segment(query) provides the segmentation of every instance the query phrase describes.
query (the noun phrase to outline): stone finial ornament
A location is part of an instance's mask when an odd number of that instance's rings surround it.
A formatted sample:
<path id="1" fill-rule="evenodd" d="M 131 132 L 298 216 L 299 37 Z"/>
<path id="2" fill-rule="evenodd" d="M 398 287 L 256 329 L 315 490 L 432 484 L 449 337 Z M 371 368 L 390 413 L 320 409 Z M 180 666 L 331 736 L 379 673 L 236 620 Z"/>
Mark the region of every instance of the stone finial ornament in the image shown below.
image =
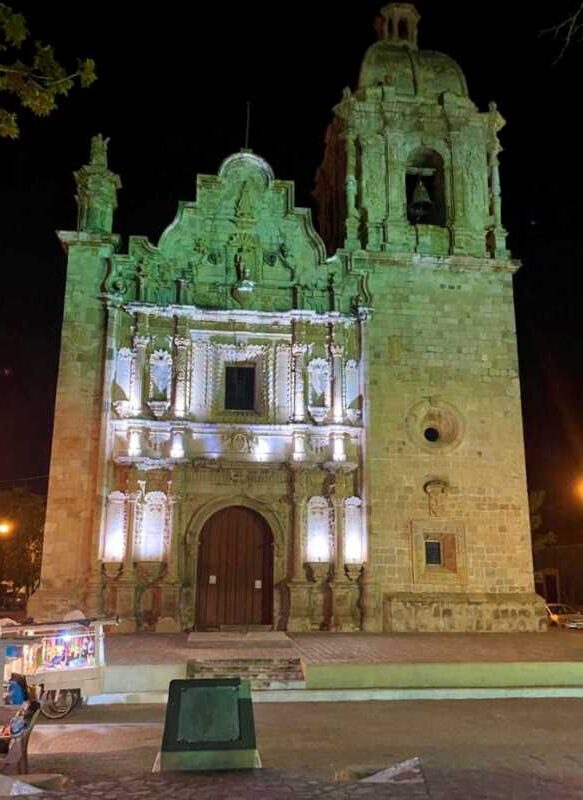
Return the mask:
<path id="1" fill-rule="evenodd" d="M 103 167 L 107 168 L 108 164 L 107 159 L 107 150 L 110 139 L 106 138 L 104 139 L 103 135 L 100 133 L 91 138 L 90 165 L 97 167 Z"/>

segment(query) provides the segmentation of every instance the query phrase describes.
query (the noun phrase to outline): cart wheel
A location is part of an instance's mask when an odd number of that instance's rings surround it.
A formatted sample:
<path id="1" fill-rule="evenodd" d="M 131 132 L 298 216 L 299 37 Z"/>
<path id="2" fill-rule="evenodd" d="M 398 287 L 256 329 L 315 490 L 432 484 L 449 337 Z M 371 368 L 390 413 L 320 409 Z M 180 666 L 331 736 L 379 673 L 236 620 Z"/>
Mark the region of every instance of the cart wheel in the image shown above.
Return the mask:
<path id="1" fill-rule="evenodd" d="M 53 719 L 58 719 L 66 716 L 74 707 L 78 699 L 78 694 L 74 691 L 65 689 L 63 690 L 49 690 L 42 694 L 41 701 L 41 711 L 46 718 Z"/>

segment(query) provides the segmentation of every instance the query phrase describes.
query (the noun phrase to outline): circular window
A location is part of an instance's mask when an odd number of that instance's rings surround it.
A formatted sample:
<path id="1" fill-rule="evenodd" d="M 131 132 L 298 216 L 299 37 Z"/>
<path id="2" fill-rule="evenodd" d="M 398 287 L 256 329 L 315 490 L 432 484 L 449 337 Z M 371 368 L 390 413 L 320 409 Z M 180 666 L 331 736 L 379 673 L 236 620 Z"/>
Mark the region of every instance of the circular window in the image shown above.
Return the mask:
<path id="1" fill-rule="evenodd" d="M 425 439 L 429 442 L 437 442 L 440 437 L 440 433 L 436 428 L 432 427 L 425 428 L 424 435 Z"/>
<path id="2" fill-rule="evenodd" d="M 407 416 L 406 422 L 409 435 L 412 441 L 421 448 L 427 451 L 436 451 L 445 452 L 455 449 L 461 442 L 464 432 L 464 425 L 462 416 L 454 406 L 438 398 L 428 398 L 413 405 Z"/>

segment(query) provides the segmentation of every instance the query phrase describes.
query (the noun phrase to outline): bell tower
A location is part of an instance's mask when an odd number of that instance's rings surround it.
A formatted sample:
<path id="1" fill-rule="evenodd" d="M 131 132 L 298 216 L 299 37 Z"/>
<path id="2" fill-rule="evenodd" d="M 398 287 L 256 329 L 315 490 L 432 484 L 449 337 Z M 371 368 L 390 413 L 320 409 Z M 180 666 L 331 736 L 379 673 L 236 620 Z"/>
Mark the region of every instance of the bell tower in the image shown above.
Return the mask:
<path id="1" fill-rule="evenodd" d="M 412 3 L 390 3 L 383 8 L 375 26 L 379 39 L 365 53 L 356 90 L 345 89 L 327 134 L 324 161 L 317 174 L 315 195 L 320 209 L 320 227 L 331 251 L 340 246 L 352 250 L 416 253 L 439 256 L 503 257 L 508 256 L 501 219 L 498 165 L 498 133 L 505 123 L 495 107 L 482 114 L 470 99 L 464 74 L 453 58 L 438 52 L 417 49 L 419 14 Z"/>
<path id="2" fill-rule="evenodd" d="M 334 261 L 342 263 L 345 273 L 361 275 L 367 290 L 365 302 L 354 301 L 363 330 L 366 517 L 369 535 L 369 551 L 363 579 L 364 629 L 397 631 L 432 630 L 539 630 L 544 624 L 544 608 L 534 592 L 515 329 L 512 276 L 519 265 L 510 259 L 501 218 L 498 134 L 505 122 L 493 103 L 484 113 L 471 101 L 463 72 L 450 56 L 417 48 L 419 15 L 412 3 L 392 3 L 382 8 L 375 27 L 379 39 L 365 53 L 356 90 L 345 89 L 327 132 L 324 159 L 315 179 L 321 232 Z"/>

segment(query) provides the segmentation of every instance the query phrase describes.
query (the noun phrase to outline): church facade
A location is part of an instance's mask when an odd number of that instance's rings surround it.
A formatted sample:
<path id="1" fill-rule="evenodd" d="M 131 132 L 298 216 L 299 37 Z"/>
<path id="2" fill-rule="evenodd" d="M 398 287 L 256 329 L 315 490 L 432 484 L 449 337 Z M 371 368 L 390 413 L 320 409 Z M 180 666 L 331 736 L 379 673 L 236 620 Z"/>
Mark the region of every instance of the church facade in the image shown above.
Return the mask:
<path id="1" fill-rule="evenodd" d="M 307 210 L 294 207 L 293 183 L 277 179 L 266 161 L 246 149 L 225 159 L 216 176 L 198 175 L 195 201 L 183 202 L 157 245 L 135 235 L 123 253 L 112 222 L 121 180 L 108 169 L 106 140 L 93 138 L 90 163 L 76 173 L 79 210 L 78 230 L 58 234 L 69 256 L 41 586 L 29 609 L 40 620 L 79 607 L 88 615 L 119 614 L 124 630 L 176 630 L 258 626 L 293 631 L 474 631 L 541 630 L 545 607 L 534 592 L 511 276 L 518 267 L 507 252 L 501 217 L 498 132 L 505 123 L 494 104 L 481 113 L 471 101 L 461 68 L 446 55 L 417 49 L 418 13 L 411 3 L 391 3 L 380 11 L 377 42 L 366 52 L 356 90 L 345 89 L 327 133 L 325 155 L 317 176 L 318 234 Z"/>

